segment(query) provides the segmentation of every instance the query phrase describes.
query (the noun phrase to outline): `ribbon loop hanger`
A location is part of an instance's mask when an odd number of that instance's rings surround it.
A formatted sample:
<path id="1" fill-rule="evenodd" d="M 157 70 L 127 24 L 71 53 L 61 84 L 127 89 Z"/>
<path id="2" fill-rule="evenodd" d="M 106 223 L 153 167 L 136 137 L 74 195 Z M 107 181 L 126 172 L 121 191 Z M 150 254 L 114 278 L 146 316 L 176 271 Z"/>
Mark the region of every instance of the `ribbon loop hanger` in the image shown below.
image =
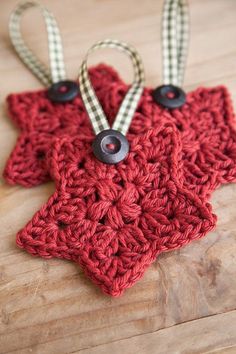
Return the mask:
<path id="1" fill-rule="evenodd" d="M 86 109 L 94 131 L 97 136 L 93 146 L 96 157 L 106 163 L 116 163 L 122 160 L 126 155 L 128 151 L 128 143 L 125 137 L 143 91 L 144 85 L 144 72 L 142 60 L 136 49 L 125 43 L 116 40 L 106 39 L 95 44 L 90 48 L 81 65 L 79 74 L 80 92 Z M 87 62 L 88 56 L 94 51 L 102 48 L 114 48 L 128 55 L 132 62 L 134 70 L 134 80 L 125 97 L 121 105 L 111 130 L 105 114 L 91 84 L 88 73 Z M 114 151 L 110 151 L 105 146 L 111 144 L 116 145 Z"/>
<path id="2" fill-rule="evenodd" d="M 65 80 L 66 75 L 64 62 L 63 51 L 60 33 L 57 23 L 52 13 L 43 6 L 36 2 L 32 1 L 26 1 L 26 2 L 19 4 L 11 14 L 9 22 L 9 32 L 12 43 L 17 53 L 23 62 L 42 83 L 46 86 Z M 45 21 L 48 39 L 50 70 L 40 61 L 26 44 L 22 36 L 20 26 L 20 21 L 23 13 L 29 9 L 37 7 L 41 12 Z"/>
<path id="3" fill-rule="evenodd" d="M 104 112 L 100 104 L 90 81 L 88 72 L 87 63 L 88 56 L 97 49 L 106 48 L 114 48 L 128 55 L 132 62 L 134 70 L 134 80 L 123 101 L 114 122 L 112 129 L 120 131 L 124 136 L 127 132 L 138 103 L 143 91 L 144 83 L 144 72 L 142 60 L 135 48 L 134 48 L 127 44 L 116 40 L 107 39 L 94 44 L 89 50 L 81 65 L 79 75 L 79 79 L 81 95 L 83 100 L 95 134 L 97 134 L 106 129 L 109 129 L 110 127 Z"/>
<path id="4" fill-rule="evenodd" d="M 182 86 L 184 77 L 184 73 L 186 61 L 188 47 L 189 33 L 189 18 L 188 5 L 186 0 L 165 0 L 163 11 L 162 20 L 162 45 L 163 67 L 163 83 L 166 85 L 170 84 L 178 86 Z"/>
<path id="5" fill-rule="evenodd" d="M 170 109 L 180 108 L 186 101 L 186 96 L 181 87 L 183 82 L 188 46 L 189 32 L 189 22 L 188 5 L 187 0 L 165 0 L 164 3 L 162 18 L 162 54 L 163 76 L 163 85 L 157 88 L 153 92 L 153 99 L 159 104 Z"/>

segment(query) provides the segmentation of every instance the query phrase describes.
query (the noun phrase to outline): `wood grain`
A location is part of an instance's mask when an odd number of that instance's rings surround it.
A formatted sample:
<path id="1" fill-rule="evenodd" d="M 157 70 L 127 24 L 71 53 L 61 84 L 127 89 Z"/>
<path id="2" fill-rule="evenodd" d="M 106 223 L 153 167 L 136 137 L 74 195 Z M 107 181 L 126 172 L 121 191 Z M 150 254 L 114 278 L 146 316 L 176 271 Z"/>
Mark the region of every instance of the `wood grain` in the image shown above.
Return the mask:
<path id="1" fill-rule="evenodd" d="M 167 353 L 189 354 L 194 353 L 236 353 L 236 261 L 236 206 L 236 185 L 227 185 L 216 191 L 212 199 L 214 210 L 218 216 L 217 229 L 202 240 L 195 242 L 181 250 L 162 255 L 146 273 L 143 279 L 125 293 L 124 297 L 113 299 L 105 296 L 85 278 L 78 266 L 65 261 L 57 260 L 47 261 L 33 257 L 15 247 L 15 234 L 32 216 L 47 199 L 54 189 L 53 183 L 28 190 L 20 187 L 10 187 L 1 179 L 0 191 L 0 353 L 32 353 L 36 354 L 69 353 L 97 354 L 124 353 L 156 354 Z M 135 0 L 120 1 L 116 0 L 71 0 L 65 4 L 62 0 L 44 0 L 44 4 L 54 12 L 62 30 L 68 76 L 72 78 L 77 76 L 79 64 L 85 52 L 94 41 L 109 37 L 128 41 L 135 45 L 143 57 L 147 75 L 147 84 L 157 86 L 161 81 L 160 26 L 162 0 L 139 1 Z M 236 105 L 236 26 L 235 22 L 236 4 L 235 0 L 190 0 L 191 10 L 191 44 L 185 83 L 186 91 L 201 85 L 211 86 L 222 83 L 228 86 Z M 16 57 L 10 45 L 7 32 L 7 23 L 10 12 L 17 0 L 1 1 L 0 26 L 1 117 L 0 122 L 0 169 L 2 169 L 16 139 L 17 130 L 7 117 L 4 101 L 8 93 L 39 88 L 40 84 Z M 23 22 L 23 29 L 28 42 L 43 60 L 47 61 L 47 46 L 43 23 L 35 10 L 26 15 Z M 90 63 L 105 61 L 115 66 L 127 81 L 132 77 L 131 65 L 120 55 L 112 51 L 106 51 L 97 54 Z"/>
<path id="2" fill-rule="evenodd" d="M 234 338 L 235 338 L 235 329 L 231 327 L 232 321 L 236 321 L 236 310 L 225 314 L 221 314 L 181 324 L 155 332 L 141 335 L 131 338 L 80 351 L 80 353 L 87 354 L 104 354 L 109 353 L 118 354 L 124 352 L 130 354 L 134 353 L 138 347 L 141 353 L 154 354 L 159 353 L 163 354 L 168 353 L 174 353 L 178 352 L 185 353 L 212 353 L 217 343 L 218 343 L 225 348 L 220 349 L 222 353 L 235 353 L 236 349 Z M 228 328 L 227 336 L 224 335 L 225 328 Z"/>

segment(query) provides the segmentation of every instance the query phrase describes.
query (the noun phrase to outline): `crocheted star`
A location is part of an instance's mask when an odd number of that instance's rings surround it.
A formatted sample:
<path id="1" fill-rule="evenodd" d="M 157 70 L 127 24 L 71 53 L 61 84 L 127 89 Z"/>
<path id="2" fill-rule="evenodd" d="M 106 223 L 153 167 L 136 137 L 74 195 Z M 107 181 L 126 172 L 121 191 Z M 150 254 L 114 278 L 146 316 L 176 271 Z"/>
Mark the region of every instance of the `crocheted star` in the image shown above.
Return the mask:
<path id="1" fill-rule="evenodd" d="M 152 96 L 153 89 L 145 89 L 129 130 L 130 134 L 135 136 L 143 133 L 160 122 L 170 121 L 174 123 L 180 132 L 183 146 L 183 163 L 185 179 L 185 185 L 202 197 L 209 197 L 212 191 L 222 184 L 236 181 L 236 140 L 235 121 L 232 104 L 229 93 L 225 87 L 220 86 L 213 88 L 199 88 L 187 95 L 187 101 L 181 108 L 172 110 L 164 108 L 156 103 Z M 102 98 L 102 103 L 107 115 L 113 120 L 127 91 L 127 85 L 122 83 L 118 83 L 111 86 L 105 93 Z"/>
<path id="2" fill-rule="evenodd" d="M 89 126 L 88 119 L 80 96 L 76 97 L 72 102 L 64 103 L 53 103 L 48 99 L 46 89 L 34 92 L 28 92 L 17 94 L 12 94 L 8 96 L 7 101 L 10 114 L 12 119 L 20 129 L 21 133 L 18 139 L 14 149 L 7 162 L 4 172 L 4 177 L 9 184 L 19 184 L 26 187 L 36 186 L 49 180 L 50 178 L 45 159 L 46 153 L 50 148 L 51 142 L 54 136 L 59 136 L 62 134 L 75 134 L 81 129 L 85 129 L 84 126 Z M 94 89 L 100 100 L 104 90 L 110 83 L 121 81 L 118 75 L 109 65 L 101 64 L 89 70 L 90 76 Z"/>
<path id="3" fill-rule="evenodd" d="M 183 187 L 183 171 L 181 159 L 181 143 L 178 133 L 172 124 L 168 123 L 135 136 L 129 135 L 130 151 L 125 160 L 116 165 L 107 165 L 96 159 L 92 151 L 91 145 L 95 135 L 91 133 L 81 134 L 80 137 L 66 137 L 55 141 L 51 150 L 49 161 L 51 174 L 56 183 L 56 191 L 49 200 L 17 236 L 17 244 L 32 254 L 47 258 L 56 257 L 74 261 L 81 265 L 87 275 L 107 294 L 118 296 L 142 277 L 146 268 L 154 261 L 159 253 L 175 249 L 203 236 L 215 226 L 215 217 L 211 212 L 210 204 L 203 204 L 198 196 Z"/>

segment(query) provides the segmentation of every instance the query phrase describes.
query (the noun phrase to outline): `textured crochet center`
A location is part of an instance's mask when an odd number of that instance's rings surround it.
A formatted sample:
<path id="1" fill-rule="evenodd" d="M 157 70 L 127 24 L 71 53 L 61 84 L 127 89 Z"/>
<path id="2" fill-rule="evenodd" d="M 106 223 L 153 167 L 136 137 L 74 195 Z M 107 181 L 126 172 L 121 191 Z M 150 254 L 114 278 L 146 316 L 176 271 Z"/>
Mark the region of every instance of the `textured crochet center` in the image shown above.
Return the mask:
<path id="1" fill-rule="evenodd" d="M 197 196 L 183 187 L 183 174 L 181 158 L 181 144 L 178 133 L 172 125 L 168 123 L 150 130 L 144 134 L 140 134 L 134 138 L 129 134 L 130 151 L 125 160 L 116 165 L 106 165 L 95 158 L 91 149 L 91 144 L 94 138 L 93 133 L 83 134 L 79 137 L 68 137 L 56 140 L 51 151 L 49 160 L 52 176 L 56 182 L 56 192 L 28 224 L 17 236 L 17 244 L 32 254 L 48 258 L 57 257 L 72 260 L 80 264 L 88 276 L 107 294 L 118 296 L 140 278 L 149 264 L 154 261 L 159 253 L 178 248 L 204 235 L 214 227 L 215 219 L 209 205 L 204 205 Z"/>
<path id="2" fill-rule="evenodd" d="M 88 120 L 80 95 L 75 98 L 72 102 L 62 103 L 54 103 L 49 100 L 47 96 L 47 90 L 41 90 L 41 91 L 12 94 L 8 96 L 7 100 L 10 116 L 19 128 L 21 132 L 14 149 L 6 165 L 4 172 L 4 177 L 9 184 L 19 184 L 27 187 L 31 187 L 48 181 L 50 177 L 45 158 L 47 152 L 50 148 L 52 140 L 55 136 L 60 136 L 64 134 L 72 135 L 84 130 L 90 126 Z M 101 64 L 89 70 L 91 81 L 98 97 L 100 101 L 104 91 L 112 83 L 120 80 L 118 74 L 110 67 L 104 64 Z"/>

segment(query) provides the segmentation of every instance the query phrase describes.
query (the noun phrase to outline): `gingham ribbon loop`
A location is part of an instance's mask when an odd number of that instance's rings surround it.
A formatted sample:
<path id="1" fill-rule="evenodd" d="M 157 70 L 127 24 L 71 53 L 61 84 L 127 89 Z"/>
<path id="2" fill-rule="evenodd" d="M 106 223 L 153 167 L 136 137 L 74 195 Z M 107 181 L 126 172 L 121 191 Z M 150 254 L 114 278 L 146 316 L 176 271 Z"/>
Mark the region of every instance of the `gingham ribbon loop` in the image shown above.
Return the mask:
<path id="1" fill-rule="evenodd" d="M 178 86 L 182 86 L 186 61 L 188 47 L 189 33 L 189 20 L 188 5 L 187 0 L 165 0 L 163 11 L 162 22 L 162 44 L 163 66 L 163 80 L 164 84 L 170 84 Z"/>
<path id="2" fill-rule="evenodd" d="M 81 65 L 79 74 L 80 92 L 89 117 L 95 133 L 95 135 L 106 129 L 110 128 L 108 121 L 95 93 L 90 81 L 88 72 L 87 63 L 88 56 L 97 49 L 106 48 L 113 48 L 125 53 L 130 57 L 134 68 L 134 80 L 125 97 L 121 105 L 113 125 L 112 129 L 119 131 L 124 135 L 127 133 L 133 116 L 143 91 L 144 83 L 144 72 L 142 60 L 135 48 L 125 43 L 115 40 L 107 39 L 94 44 L 89 50 Z"/>
<path id="3" fill-rule="evenodd" d="M 17 53 L 23 62 L 45 86 L 49 86 L 53 83 L 65 80 L 65 69 L 62 44 L 59 29 L 56 21 L 52 13 L 48 11 L 45 7 L 34 1 L 29 1 L 19 4 L 11 14 L 9 22 L 9 32 L 12 43 Z M 43 16 L 45 21 L 48 38 L 50 70 L 40 61 L 28 47 L 23 40 L 20 28 L 20 22 L 22 14 L 27 10 L 35 7 L 39 8 Z"/>

